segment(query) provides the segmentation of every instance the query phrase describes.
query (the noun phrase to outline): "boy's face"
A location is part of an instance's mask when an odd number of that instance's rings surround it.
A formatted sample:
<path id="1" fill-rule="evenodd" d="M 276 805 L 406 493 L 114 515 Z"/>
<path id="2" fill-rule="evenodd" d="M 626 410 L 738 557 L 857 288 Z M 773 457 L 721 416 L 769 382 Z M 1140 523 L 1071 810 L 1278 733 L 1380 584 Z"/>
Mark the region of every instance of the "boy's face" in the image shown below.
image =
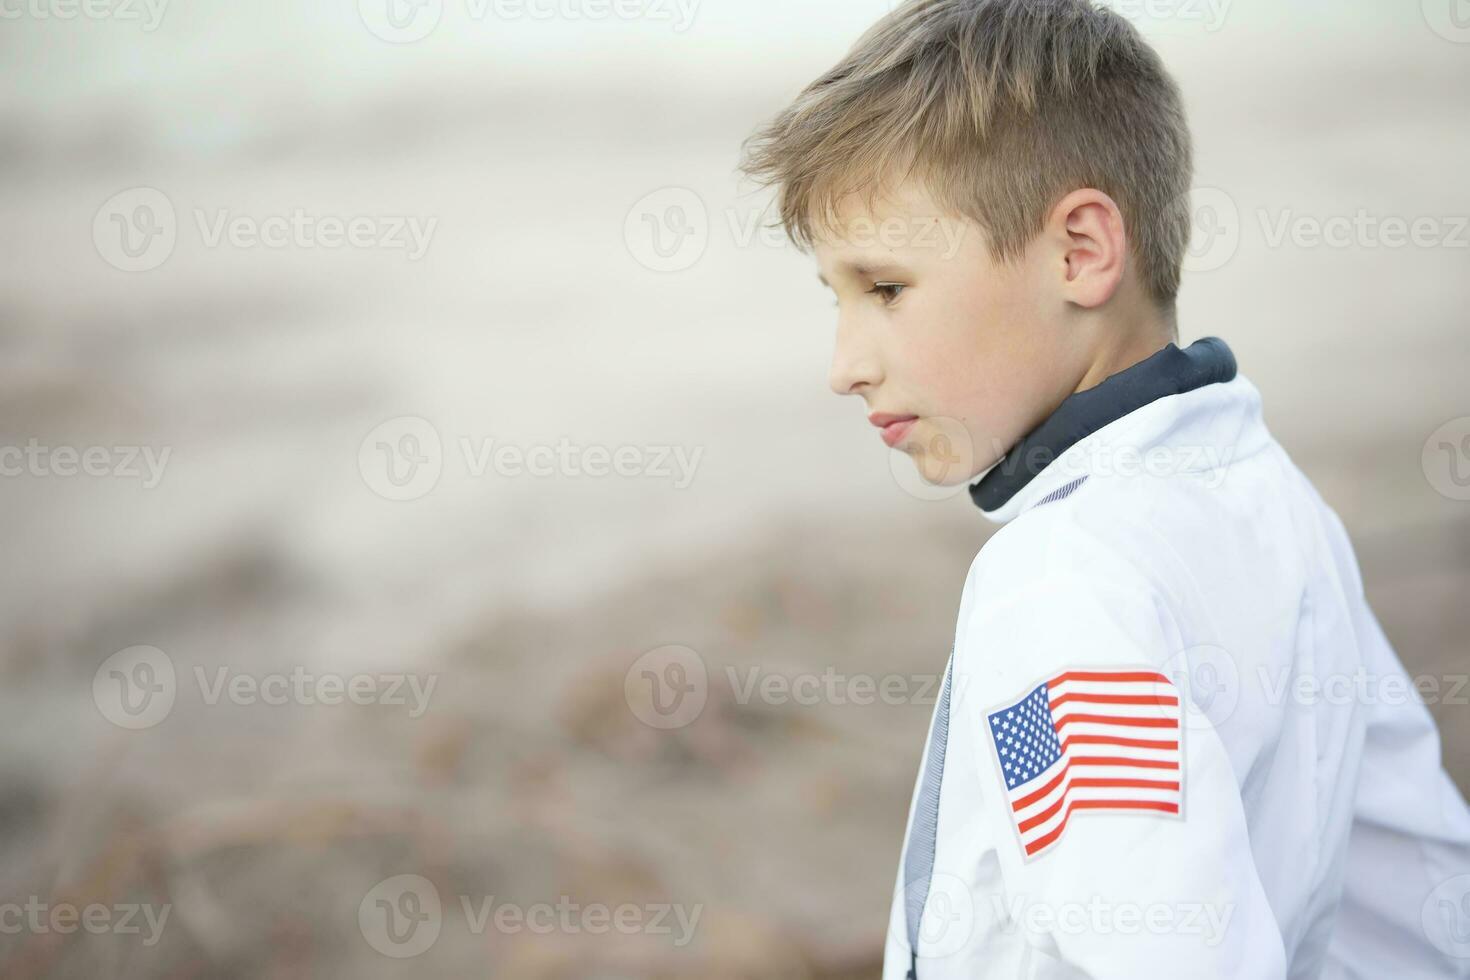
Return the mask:
<path id="1" fill-rule="evenodd" d="M 830 383 L 835 393 L 860 395 L 883 442 L 910 455 L 924 480 L 946 486 L 968 481 L 993 464 L 1074 390 L 1079 372 L 1077 343 L 1068 343 L 1066 305 L 1055 280 L 1065 280 L 1065 261 L 1040 240 L 1018 260 L 1005 265 L 990 258 L 983 230 L 973 221 L 944 214 L 920 187 L 912 184 L 897 188 L 868 209 L 857 194 L 839 203 L 841 226 L 813 242 L 821 278 L 837 296 L 838 317 Z"/>

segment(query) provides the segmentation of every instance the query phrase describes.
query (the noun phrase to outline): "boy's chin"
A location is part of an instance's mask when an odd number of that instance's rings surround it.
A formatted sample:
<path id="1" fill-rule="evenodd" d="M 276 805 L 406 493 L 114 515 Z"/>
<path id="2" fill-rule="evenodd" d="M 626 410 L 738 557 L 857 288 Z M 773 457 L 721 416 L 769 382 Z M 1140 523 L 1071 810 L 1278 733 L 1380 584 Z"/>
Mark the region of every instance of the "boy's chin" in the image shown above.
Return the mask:
<path id="1" fill-rule="evenodd" d="M 908 444 L 901 447 L 912 461 L 921 480 L 928 484 L 939 487 L 951 487 L 969 482 L 989 465 L 990 460 L 979 460 L 973 437 L 953 419 L 925 419 L 924 432 Z"/>
<path id="2" fill-rule="evenodd" d="M 984 468 L 977 465 L 972 453 L 955 450 L 953 444 L 944 444 L 931 449 L 915 448 L 907 452 L 915 467 L 918 475 L 925 483 L 938 487 L 952 487 L 970 482 Z"/>
<path id="3" fill-rule="evenodd" d="M 957 486 L 969 482 L 975 473 L 970 466 L 951 457 L 933 455 L 923 452 L 909 454 L 916 468 L 919 478 L 926 483 L 934 486 L 945 487 Z"/>

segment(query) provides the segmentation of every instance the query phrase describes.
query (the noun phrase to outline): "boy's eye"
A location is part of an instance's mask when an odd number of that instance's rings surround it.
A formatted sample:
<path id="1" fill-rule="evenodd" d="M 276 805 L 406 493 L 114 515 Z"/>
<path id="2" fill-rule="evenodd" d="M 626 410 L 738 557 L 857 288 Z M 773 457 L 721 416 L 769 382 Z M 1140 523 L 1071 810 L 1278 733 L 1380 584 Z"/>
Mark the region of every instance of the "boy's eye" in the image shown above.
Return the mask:
<path id="1" fill-rule="evenodd" d="M 877 295 L 885 305 L 890 305 L 896 301 L 902 291 L 907 287 L 903 284 L 892 282 L 878 282 L 867 292 Z"/>

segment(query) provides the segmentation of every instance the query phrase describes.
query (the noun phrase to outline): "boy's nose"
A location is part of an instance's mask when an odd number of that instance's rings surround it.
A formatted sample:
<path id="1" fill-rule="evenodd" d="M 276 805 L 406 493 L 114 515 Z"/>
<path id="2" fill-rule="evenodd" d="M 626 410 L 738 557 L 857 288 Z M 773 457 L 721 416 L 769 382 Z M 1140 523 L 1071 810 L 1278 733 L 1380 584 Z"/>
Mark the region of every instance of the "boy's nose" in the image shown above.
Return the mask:
<path id="1" fill-rule="evenodd" d="M 881 380 L 881 372 L 875 358 L 870 350 L 856 342 L 856 338 L 839 323 L 829 375 L 829 385 L 836 394 L 842 395 L 860 393 L 863 388 L 875 385 Z"/>

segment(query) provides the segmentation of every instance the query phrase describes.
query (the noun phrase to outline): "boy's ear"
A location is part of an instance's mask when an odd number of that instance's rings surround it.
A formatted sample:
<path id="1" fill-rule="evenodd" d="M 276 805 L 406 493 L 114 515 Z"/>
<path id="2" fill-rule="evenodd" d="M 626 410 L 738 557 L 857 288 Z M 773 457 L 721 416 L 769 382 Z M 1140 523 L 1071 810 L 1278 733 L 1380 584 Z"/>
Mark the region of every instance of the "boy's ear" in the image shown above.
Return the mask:
<path id="1" fill-rule="evenodd" d="M 1122 282 L 1128 263 L 1128 240 L 1120 209 L 1110 196 L 1096 189 L 1079 189 L 1068 194 L 1053 209 L 1047 221 L 1047 235 L 1060 253 L 1063 275 L 1062 292 L 1067 300 L 1088 309 L 1100 306 L 1112 297 Z"/>

